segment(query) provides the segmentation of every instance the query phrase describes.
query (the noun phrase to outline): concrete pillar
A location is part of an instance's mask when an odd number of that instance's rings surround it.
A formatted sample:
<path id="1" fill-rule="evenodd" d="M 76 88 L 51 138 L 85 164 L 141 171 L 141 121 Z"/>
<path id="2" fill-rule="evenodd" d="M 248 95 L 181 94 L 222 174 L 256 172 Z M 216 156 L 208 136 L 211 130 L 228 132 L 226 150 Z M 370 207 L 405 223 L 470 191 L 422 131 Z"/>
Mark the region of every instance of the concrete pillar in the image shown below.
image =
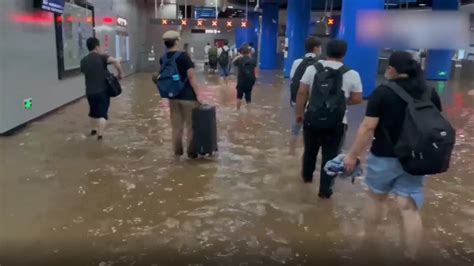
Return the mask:
<path id="1" fill-rule="evenodd" d="M 348 44 L 348 52 L 345 59 L 345 64 L 360 73 L 364 89 L 364 97 L 369 97 L 375 88 L 377 75 L 379 56 L 379 49 L 372 47 L 368 47 L 358 43 L 357 38 L 357 17 L 360 11 L 377 11 L 384 10 L 385 0 L 344 0 L 343 2 L 341 19 L 339 33 L 339 38 L 344 39 Z"/>
<path id="2" fill-rule="evenodd" d="M 260 57 L 260 69 L 277 69 L 278 67 L 277 43 L 278 39 L 279 15 L 279 7 L 278 3 L 265 3 L 261 5 L 263 11 L 262 18 L 262 33 Z"/>
<path id="3" fill-rule="evenodd" d="M 285 77 L 289 77 L 292 65 L 295 60 L 304 56 L 305 52 L 305 46 L 304 48 L 305 39 L 308 37 L 310 24 L 311 10 L 312 0 L 288 0 L 288 6 L 287 10 L 288 14 L 288 19 L 286 33 L 286 38 L 288 42 L 288 54 L 285 60 L 285 66 L 284 71 Z"/>
<path id="4" fill-rule="evenodd" d="M 248 17 L 249 26 L 246 28 L 240 28 L 240 25 L 237 25 L 236 34 L 236 47 L 239 48 L 244 44 L 248 44 L 252 43 L 253 44 L 253 48 L 257 49 L 258 39 L 258 31 L 260 27 L 259 22 L 259 13 L 255 12 L 249 12 Z"/>

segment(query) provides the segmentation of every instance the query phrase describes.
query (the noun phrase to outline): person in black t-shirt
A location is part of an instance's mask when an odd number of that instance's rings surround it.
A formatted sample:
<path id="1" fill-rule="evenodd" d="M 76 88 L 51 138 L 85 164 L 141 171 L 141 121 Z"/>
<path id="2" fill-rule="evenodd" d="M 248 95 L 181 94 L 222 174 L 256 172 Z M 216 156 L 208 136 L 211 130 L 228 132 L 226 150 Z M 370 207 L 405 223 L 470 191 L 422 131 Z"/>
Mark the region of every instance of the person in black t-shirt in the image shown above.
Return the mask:
<path id="1" fill-rule="evenodd" d="M 394 153 L 394 145 L 399 139 L 405 115 L 407 104 L 389 87 L 381 85 L 373 93 L 369 100 L 365 118 L 359 129 L 357 138 L 351 150 L 345 160 L 345 167 L 347 172 L 352 172 L 357 162 L 357 158 L 361 155 L 370 141 L 375 137 L 372 143 L 371 153 L 368 158 L 368 166 L 366 178 L 366 182 L 369 188 L 368 201 L 366 206 L 365 231 L 368 237 L 375 237 L 377 227 L 381 221 L 383 211 L 389 193 L 395 194 L 403 218 L 406 247 L 405 256 L 411 259 L 415 258 L 421 241 L 422 229 L 422 224 L 419 211 L 423 204 L 424 192 L 424 177 L 411 175 L 405 172 Z M 425 94 L 426 90 L 431 90 L 431 101 L 441 112 L 441 105 L 439 97 L 435 90 L 426 86 L 420 65 L 413 59 L 411 53 L 401 51 L 392 53 L 385 75 L 387 79 L 395 82 L 414 98 L 419 99 Z"/>
<path id="2" fill-rule="evenodd" d="M 170 110 L 172 129 L 172 137 L 174 152 L 175 156 L 180 156 L 184 154 L 183 143 L 183 137 L 184 129 L 186 126 L 188 146 L 187 152 L 188 158 L 198 158 L 197 152 L 193 150 L 192 137 L 192 113 L 193 109 L 199 106 L 198 90 L 199 86 L 197 80 L 194 68 L 194 64 L 187 53 L 179 51 L 178 45 L 180 37 L 179 33 L 175 31 L 168 31 L 162 36 L 167 49 L 166 56 L 170 59 L 177 51 L 182 53 L 176 60 L 179 74 L 182 81 L 185 82 L 184 88 L 180 94 L 169 101 L 170 105 Z M 163 62 L 159 61 L 161 65 Z"/>
<path id="3" fill-rule="evenodd" d="M 110 104 L 110 97 L 106 91 L 106 86 L 107 65 L 112 64 L 116 69 L 118 73 L 118 80 L 122 79 L 123 72 L 118 60 L 106 54 L 101 54 L 100 43 L 97 38 L 92 37 L 87 40 L 87 46 L 90 53 L 82 59 L 80 64 L 81 72 L 85 74 L 86 92 L 87 99 L 90 107 L 89 116 L 91 118 L 92 136 L 98 135 L 98 139 L 101 140 L 105 129 L 108 118 L 108 111 Z"/>
<path id="4" fill-rule="evenodd" d="M 237 89 L 237 110 L 241 110 L 240 109 L 242 105 L 242 100 L 245 96 L 245 98 L 247 105 L 251 104 L 252 100 L 252 91 L 255 84 L 258 73 L 257 63 L 255 59 L 251 56 L 251 50 L 249 46 L 243 46 L 240 50 L 241 54 L 235 58 L 234 57 L 233 64 L 238 68 Z"/>

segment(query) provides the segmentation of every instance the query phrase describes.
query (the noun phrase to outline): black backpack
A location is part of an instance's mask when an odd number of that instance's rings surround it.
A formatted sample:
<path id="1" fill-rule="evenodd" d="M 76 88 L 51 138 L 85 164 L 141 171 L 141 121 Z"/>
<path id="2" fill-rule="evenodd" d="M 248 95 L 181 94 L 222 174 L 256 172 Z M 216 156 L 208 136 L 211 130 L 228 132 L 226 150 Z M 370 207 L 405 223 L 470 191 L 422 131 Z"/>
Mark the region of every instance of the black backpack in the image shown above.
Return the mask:
<path id="1" fill-rule="evenodd" d="M 408 94 L 403 88 L 394 82 L 390 82 L 385 85 L 388 87 L 407 103 L 406 113 L 398 142 L 394 144 L 394 151 L 404 170 L 408 173 L 414 175 L 428 175 L 442 173 L 447 171 L 449 167 L 451 156 L 455 142 L 455 130 L 431 101 L 432 90 L 428 89 L 420 99 L 415 99 Z M 390 141 L 389 133 L 385 130 L 386 135 Z"/>
<path id="2" fill-rule="evenodd" d="M 250 86 L 254 84 L 256 80 L 255 71 L 255 65 L 252 60 L 252 59 L 244 57 L 240 59 L 241 61 L 239 65 L 238 64 L 239 78 L 239 83 L 242 83 L 247 85 Z"/>
<path id="3" fill-rule="evenodd" d="M 219 57 L 219 63 L 221 67 L 225 67 L 228 66 L 229 62 L 229 55 L 230 49 L 226 50 L 223 46 L 222 51 Z"/>
<path id="4" fill-rule="evenodd" d="M 305 57 L 301 63 L 300 63 L 295 72 L 290 86 L 291 96 L 290 105 L 293 106 L 296 104 L 296 101 L 298 90 L 300 86 L 300 82 L 306 70 L 309 66 L 314 65 L 317 61 L 317 59 L 313 57 Z"/>
<path id="5" fill-rule="evenodd" d="M 325 67 L 320 63 L 315 65 L 317 71 L 312 89 L 311 95 L 304 119 L 305 125 L 318 129 L 330 129 L 335 128 L 343 122 L 347 107 L 347 103 L 344 91 L 342 90 L 343 80 L 343 75 L 351 70 L 344 65 L 338 69 L 334 69 L 329 67 Z"/>

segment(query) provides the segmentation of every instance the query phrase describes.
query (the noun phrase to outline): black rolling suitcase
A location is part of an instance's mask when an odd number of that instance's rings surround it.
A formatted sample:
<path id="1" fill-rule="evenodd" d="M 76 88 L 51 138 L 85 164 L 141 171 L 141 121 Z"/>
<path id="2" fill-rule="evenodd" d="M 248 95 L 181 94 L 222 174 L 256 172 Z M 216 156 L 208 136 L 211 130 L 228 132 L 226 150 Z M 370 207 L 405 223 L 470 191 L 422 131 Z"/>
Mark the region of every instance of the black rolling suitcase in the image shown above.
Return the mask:
<path id="1" fill-rule="evenodd" d="M 216 110 L 216 106 L 205 105 L 201 105 L 193 110 L 192 118 L 193 120 L 193 140 L 195 151 L 200 155 L 211 155 L 218 150 L 217 141 L 217 131 Z"/>

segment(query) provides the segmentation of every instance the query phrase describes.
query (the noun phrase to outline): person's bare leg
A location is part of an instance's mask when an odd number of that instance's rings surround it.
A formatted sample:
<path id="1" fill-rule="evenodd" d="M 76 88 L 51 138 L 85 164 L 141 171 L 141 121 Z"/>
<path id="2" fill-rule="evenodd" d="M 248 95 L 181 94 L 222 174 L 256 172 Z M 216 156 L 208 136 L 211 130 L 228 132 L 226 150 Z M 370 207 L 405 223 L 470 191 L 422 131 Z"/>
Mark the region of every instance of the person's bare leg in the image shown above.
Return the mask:
<path id="1" fill-rule="evenodd" d="M 246 106 L 247 113 L 251 113 L 252 111 L 252 105 L 249 101 L 248 103 L 247 101 Z"/>
<path id="2" fill-rule="evenodd" d="M 422 238 L 423 229 L 421 217 L 419 211 L 416 206 L 415 202 L 409 198 L 397 197 L 398 206 L 401 212 L 402 217 L 404 226 L 404 236 L 406 248 L 405 252 L 405 256 L 410 259 L 416 259 L 416 258 Z"/>
<path id="3" fill-rule="evenodd" d="M 289 155 L 294 156 L 296 155 L 296 148 L 298 139 L 298 135 L 291 134 L 289 144 Z"/>
<path id="4" fill-rule="evenodd" d="M 383 213 L 382 217 L 383 221 L 387 221 L 388 220 L 389 204 L 388 200 L 387 200 L 384 205 L 383 208 Z"/>
<path id="5" fill-rule="evenodd" d="M 236 107 L 238 111 L 240 111 L 242 104 L 242 100 L 241 99 L 237 99 L 237 102 Z"/>
<path id="6" fill-rule="evenodd" d="M 107 125 L 107 120 L 105 118 L 102 118 L 98 119 L 98 127 L 97 134 L 99 139 L 102 139 L 104 133 Z"/>
<path id="7" fill-rule="evenodd" d="M 96 119 L 91 117 L 89 118 L 91 131 L 91 136 L 97 135 L 98 131 L 98 119 Z"/>
<path id="8" fill-rule="evenodd" d="M 366 240 L 373 241 L 377 234 L 377 230 L 382 220 L 384 207 L 386 205 L 386 201 L 389 196 L 385 194 L 379 195 L 372 192 L 368 192 L 368 194 L 365 206 L 364 215 L 364 235 Z"/>

